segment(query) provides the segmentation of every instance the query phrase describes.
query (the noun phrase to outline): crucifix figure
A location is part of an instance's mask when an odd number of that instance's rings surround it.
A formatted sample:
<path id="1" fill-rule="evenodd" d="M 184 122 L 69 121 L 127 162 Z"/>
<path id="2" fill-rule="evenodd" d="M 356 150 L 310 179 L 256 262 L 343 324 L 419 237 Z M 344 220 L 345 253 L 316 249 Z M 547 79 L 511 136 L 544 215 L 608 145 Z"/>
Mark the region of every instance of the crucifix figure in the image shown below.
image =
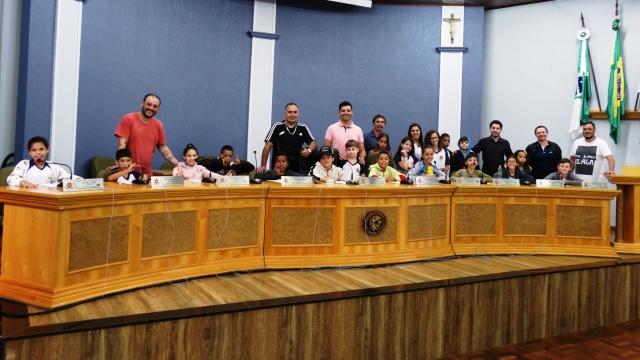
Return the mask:
<path id="1" fill-rule="evenodd" d="M 450 27 L 450 34 L 451 44 L 454 44 L 455 28 L 455 23 L 461 21 L 461 19 L 459 18 L 455 18 L 453 13 L 452 13 L 450 18 L 443 18 L 443 21 L 449 23 Z"/>

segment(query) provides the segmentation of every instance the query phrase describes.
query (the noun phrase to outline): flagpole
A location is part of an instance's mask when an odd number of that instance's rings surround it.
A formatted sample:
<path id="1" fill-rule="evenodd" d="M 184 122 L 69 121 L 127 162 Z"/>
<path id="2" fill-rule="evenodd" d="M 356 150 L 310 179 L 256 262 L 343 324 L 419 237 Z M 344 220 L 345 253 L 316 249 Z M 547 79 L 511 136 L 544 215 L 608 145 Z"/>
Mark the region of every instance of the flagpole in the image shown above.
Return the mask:
<path id="1" fill-rule="evenodd" d="M 598 103 L 599 111 L 602 111 L 601 103 L 600 101 L 598 88 L 596 80 L 595 72 L 591 55 L 590 48 L 589 46 L 588 51 L 588 53 L 589 61 L 591 65 L 591 77 L 593 80 L 596 94 L 596 98 Z M 581 18 L 582 26 L 583 30 L 586 27 L 585 24 L 584 18 L 582 12 L 581 14 Z"/>

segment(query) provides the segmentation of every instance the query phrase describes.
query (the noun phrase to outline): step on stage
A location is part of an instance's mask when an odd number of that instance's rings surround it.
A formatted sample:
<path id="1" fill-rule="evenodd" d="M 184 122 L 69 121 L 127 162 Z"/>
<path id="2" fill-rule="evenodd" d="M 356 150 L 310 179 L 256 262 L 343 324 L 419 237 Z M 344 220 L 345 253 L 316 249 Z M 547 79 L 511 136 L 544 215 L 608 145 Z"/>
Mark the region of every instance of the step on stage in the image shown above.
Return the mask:
<path id="1" fill-rule="evenodd" d="M 623 256 L 619 259 L 565 256 L 523 255 L 519 256 L 486 256 L 440 259 L 415 263 L 363 268 L 340 268 L 232 273 L 134 290 L 52 310 L 47 310 L 6 301 L 2 305 L 3 312 L 22 316 L 3 318 L 2 329 L 6 359 L 58 359 L 63 354 L 66 359 L 429 359 L 458 354 L 603 326 L 639 318 L 640 293 L 637 278 L 640 268 L 640 256 Z"/>

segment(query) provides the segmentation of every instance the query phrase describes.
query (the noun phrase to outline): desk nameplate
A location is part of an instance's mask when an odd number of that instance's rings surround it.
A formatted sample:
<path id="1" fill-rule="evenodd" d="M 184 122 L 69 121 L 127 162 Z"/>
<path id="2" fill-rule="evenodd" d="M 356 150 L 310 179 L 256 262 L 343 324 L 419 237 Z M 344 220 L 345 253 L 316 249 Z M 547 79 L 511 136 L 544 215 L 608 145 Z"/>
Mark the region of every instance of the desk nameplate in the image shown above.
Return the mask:
<path id="1" fill-rule="evenodd" d="M 81 179 L 67 180 L 63 180 L 63 192 L 76 192 L 81 191 L 104 190 L 104 180 L 97 178 L 92 178 L 90 179 Z"/>
<path id="2" fill-rule="evenodd" d="M 536 186 L 539 187 L 564 187 L 565 185 L 563 181 L 561 180 L 549 180 L 539 179 L 537 180 L 536 181 Z"/>
<path id="3" fill-rule="evenodd" d="M 496 178 L 495 180 L 494 178 L 492 184 L 495 186 L 520 186 L 520 181 L 517 179 L 510 179 Z"/>
<path id="4" fill-rule="evenodd" d="M 284 186 L 308 185 L 313 185 L 313 178 L 310 176 L 283 176 L 281 177 L 282 183 L 280 183 Z"/>
<path id="5" fill-rule="evenodd" d="M 459 177 L 461 178 L 456 178 L 455 182 L 456 186 L 477 186 L 481 185 L 481 179 L 479 178 L 473 178 Z"/>
<path id="6" fill-rule="evenodd" d="M 419 187 L 438 185 L 439 185 L 439 181 L 437 177 L 433 176 L 416 176 L 414 180 L 414 186 Z"/>
<path id="7" fill-rule="evenodd" d="M 385 179 L 381 177 L 362 177 L 360 180 L 360 185 L 369 186 L 383 186 L 387 183 L 385 183 Z"/>
<path id="8" fill-rule="evenodd" d="M 152 176 L 150 183 L 152 187 L 163 187 L 180 186 L 184 186 L 184 177 L 180 176 Z"/>
<path id="9" fill-rule="evenodd" d="M 605 181 L 584 181 L 583 179 L 582 184 L 582 188 L 585 189 L 609 189 L 609 182 Z"/>
<path id="10" fill-rule="evenodd" d="M 249 178 L 250 177 L 245 175 L 243 176 L 223 176 L 219 178 L 217 182 L 218 186 L 240 186 L 249 185 L 250 183 Z"/>

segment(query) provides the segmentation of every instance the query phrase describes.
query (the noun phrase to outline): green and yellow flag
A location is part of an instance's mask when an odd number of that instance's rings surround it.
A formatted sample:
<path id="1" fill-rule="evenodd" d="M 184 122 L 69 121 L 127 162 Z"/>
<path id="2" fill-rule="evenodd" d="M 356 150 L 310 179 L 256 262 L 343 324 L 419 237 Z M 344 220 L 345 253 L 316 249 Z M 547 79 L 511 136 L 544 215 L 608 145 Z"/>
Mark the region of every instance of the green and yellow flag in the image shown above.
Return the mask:
<path id="1" fill-rule="evenodd" d="M 613 23 L 612 28 L 614 31 L 614 44 L 611 62 L 611 69 L 609 83 L 607 113 L 610 125 L 610 136 L 617 145 L 620 136 L 619 132 L 621 116 L 625 114 L 625 85 L 623 65 L 623 58 L 621 53 L 619 29 L 620 20 L 616 18 Z"/>

